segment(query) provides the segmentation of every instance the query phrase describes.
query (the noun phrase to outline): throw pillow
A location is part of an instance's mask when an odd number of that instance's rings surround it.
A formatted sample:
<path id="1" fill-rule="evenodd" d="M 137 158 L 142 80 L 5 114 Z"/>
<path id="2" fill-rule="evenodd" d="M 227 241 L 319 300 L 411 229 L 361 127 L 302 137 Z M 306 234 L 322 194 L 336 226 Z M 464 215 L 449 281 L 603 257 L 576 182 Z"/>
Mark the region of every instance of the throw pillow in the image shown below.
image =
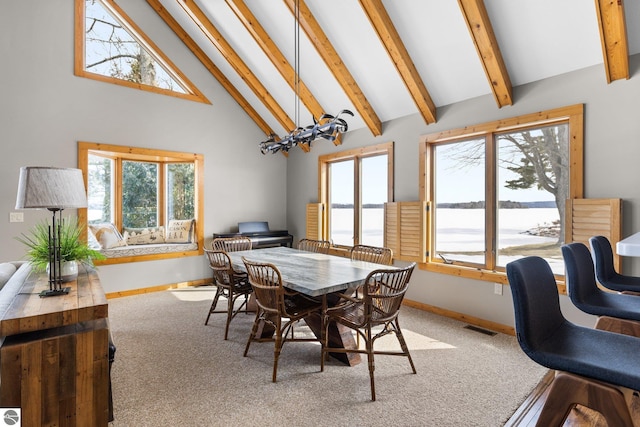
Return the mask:
<path id="1" fill-rule="evenodd" d="M 123 237 L 113 224 L 109 223 L 103 223 L 101 224 L 90 224 L 89 227 L 93 233 L 100 245 L 102 249 L 109 249 L 122 246 L 126 246 L 127 244 Z"/>
<path id="2" fill-rule="evenodd" d="M 192 243 L 194 238 L 195 226 L 195 219 L 190 219 L 188 220 L 170 220 L 167 226 L 166 234 L 165 238 L 165 242 L 170 243 Z"/>
<path id="3" fill-rule="evenodd" d="M 91 228 L 89 226 L 87 229 L 87 243 L 89 247 L 90 248 L 96 250 L 100 250 L 101 246 Z"/>
<path id="4" fill-rule="evenodd" d="M 124 237 L 128 245 L 139 245 L 146 244 L 163 243 L 165 242 L 164 231 L 164 227 L 152 228 L 125 228 Z"/>

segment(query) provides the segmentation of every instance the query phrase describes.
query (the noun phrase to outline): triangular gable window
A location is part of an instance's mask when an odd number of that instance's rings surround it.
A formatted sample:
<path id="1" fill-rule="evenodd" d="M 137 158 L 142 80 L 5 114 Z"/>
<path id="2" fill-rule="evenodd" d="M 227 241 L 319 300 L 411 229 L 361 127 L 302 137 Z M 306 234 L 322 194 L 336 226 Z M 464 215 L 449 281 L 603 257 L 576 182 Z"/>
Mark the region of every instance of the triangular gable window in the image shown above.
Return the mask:
<path id="1" fill-rule="evenodd" d="M 76 56 L 75 71 L 76 75 L 189 99 L 208 103 L 208 101 L 148 38 L 112 0 L 76 0 L 76 15 L 79 19 L 76 23 Z"/>

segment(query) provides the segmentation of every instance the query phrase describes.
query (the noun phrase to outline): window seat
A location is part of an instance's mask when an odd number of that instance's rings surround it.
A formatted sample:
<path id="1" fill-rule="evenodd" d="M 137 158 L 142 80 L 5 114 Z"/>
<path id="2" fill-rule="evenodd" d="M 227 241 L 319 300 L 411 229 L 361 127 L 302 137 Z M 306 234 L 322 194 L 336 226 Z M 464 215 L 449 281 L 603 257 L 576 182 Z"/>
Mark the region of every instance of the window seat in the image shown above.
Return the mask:
<path id="1" fill-rule="evenodd" d="M 199 255 L 203 253 L 194 235 L 195 225 L 195 220 L 170 220 L 166 228 L 164 226 L 153 228 L 125 228 L 123 237 L 112 223 L 89 224 L 88 228 L 90 232 L 88 235 L 89 245 L 100 252 L 106 259 L 94 261 L 95 265 L 113 264 L 181 257 Z"/>
<path id="2" fill-rule="evenodd" d="M 158 244 L 130 245 L 117 247 L 108 249 L 101 249 L 100 251 L 106 258 L 118 258 L 145 255 L 154 255 L 198 250 L 198 243 L 160 243 Z"/>
<path id="3" fill-rule="evenodd" d="M 201 255 L 203 252 L 199 248 L 197 243 L 162 243 L 158 244 L 131 245 L 99 250 L 107 259 L 93 261 L 96 266 L 126 263 L 144 261 L 148 261 Z"/>

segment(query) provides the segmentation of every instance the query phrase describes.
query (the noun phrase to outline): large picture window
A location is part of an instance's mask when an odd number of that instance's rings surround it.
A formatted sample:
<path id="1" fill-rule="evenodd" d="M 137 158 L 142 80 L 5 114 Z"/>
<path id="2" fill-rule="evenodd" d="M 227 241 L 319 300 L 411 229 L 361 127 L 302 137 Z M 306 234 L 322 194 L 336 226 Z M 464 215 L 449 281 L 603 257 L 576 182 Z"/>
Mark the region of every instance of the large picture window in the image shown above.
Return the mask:
<path id="1" fill-rule="evenodd" d="M 535 255 L 546 258 L 556 275 L 564 275 L 564 268 L 560 248 L 565 238 L 565 205 L 568 198 L 582 197 L 582 106 L 579 105 L 426 136 L 423 140 L 424 146 L 423 166 L 426 178 L 424 188 L 427 200 L 431 201 L 431 233 L 430 262 L 443 264 L 449 267 L 469 267 L 482 271 L 504 271 L 507 262 L 526 256 Z"/>
<path id="2" fill-rule="evenodd" d="M 393 142 L 358 149 L 345 151 L 319 157 L 319 168 L 321 176 L 320 199 L 327 208 L 326 217 L 326 239 L 331 240 L 334 246 L 350 247 L 356 244 L 363 244 L 375 246 L 383 246 L 384 234 L 384 203 L 393 200 Z"/>

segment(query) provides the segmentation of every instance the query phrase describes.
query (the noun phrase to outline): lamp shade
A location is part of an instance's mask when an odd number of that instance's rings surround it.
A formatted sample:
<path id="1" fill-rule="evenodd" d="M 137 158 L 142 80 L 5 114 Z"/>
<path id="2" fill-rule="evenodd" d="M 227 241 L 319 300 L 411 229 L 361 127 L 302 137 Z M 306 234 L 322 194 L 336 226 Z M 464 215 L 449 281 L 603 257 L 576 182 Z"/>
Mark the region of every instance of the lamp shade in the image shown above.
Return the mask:
<path id="1" fill-rule="evenodd" d="M 45 208 L 52 209 L 83 208 L 87 206 L 87 198 L 81 169 L 46 167 L 21 167 L 20 171 L 16 203 L 16 209 L 41 209 Z"/>

